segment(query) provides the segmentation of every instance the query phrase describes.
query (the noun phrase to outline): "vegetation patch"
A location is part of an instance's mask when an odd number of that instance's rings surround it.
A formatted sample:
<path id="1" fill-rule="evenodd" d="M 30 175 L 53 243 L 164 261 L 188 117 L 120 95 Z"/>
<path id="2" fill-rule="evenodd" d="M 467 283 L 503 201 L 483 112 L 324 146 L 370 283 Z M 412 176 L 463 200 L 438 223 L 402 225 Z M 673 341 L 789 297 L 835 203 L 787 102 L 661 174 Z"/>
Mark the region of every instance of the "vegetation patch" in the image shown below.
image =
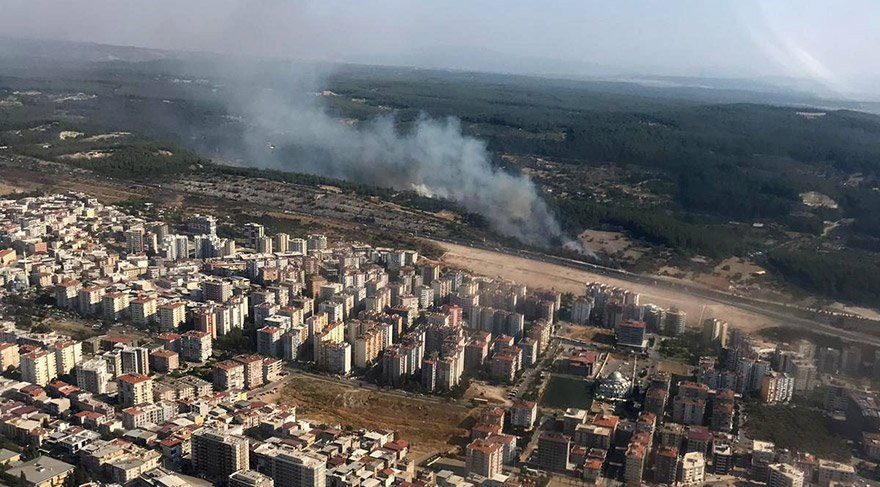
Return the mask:
<path id="1" fill-rule="evenodd" d="M 845 438 L 837 434 L 833 429 L 830 419 L 820 412 L 809 408 L 785 405 L 766 405 L 758 403 L 749 403 L 746 409 L 748 415 L 745 427 L 747 435 L 754 439 L 773 442 L 776 447 L 808 452 L 820 457 L 846 462 L 850 460 L 850 449 L 846 443 Z"/>
<path id="2" fill-rule="evenodd" d="M 586 409 L 590 407 L 593 398 L 592 383 L 585 380 L 583 378 L 558 374 L 552 374 L 541 398 L 540 403 L 542 407 L 562 409 L 573 408 Z"/>

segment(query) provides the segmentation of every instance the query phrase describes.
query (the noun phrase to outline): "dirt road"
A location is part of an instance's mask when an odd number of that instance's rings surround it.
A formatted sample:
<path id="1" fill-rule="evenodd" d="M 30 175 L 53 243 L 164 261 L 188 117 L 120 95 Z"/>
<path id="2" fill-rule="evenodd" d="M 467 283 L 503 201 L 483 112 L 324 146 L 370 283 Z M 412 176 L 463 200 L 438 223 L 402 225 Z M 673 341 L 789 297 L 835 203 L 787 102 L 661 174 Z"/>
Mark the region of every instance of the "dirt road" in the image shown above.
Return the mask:
<path id="1" fill-rule="evenodd" d="M 583 294 L 585 283 L 595 281 L 632 290 L 641 294 L 641 303 L 652 303 L 666 308 L 674 306 L 687 312 L 689 326 L 697 326 L 702 312 L 705 318 L 713 317 L 728 321 L 734 326 L 751 331 L 770 326 L 787 325 L 783 321 L 763 314 L 746 310 L 733 306 L 715 302 L 669 289 L 632 282 L 568 267 L 463 245 L 433 241 L 446 251 L 442 259 L 447 265 L 463 268 L 475 273 L 492 277 L 499 277 L 522 283 L 534 288 L 553 289 L 563 292 L 572 292 L 577 295 Z"/>

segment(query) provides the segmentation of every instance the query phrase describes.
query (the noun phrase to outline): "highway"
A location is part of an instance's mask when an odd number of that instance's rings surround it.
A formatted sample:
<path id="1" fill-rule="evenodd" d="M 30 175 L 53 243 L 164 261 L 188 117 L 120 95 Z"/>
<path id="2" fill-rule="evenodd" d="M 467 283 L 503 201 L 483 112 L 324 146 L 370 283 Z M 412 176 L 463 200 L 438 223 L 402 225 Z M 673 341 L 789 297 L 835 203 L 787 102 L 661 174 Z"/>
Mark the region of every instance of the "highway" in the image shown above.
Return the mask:
<path id="1" fill-rule="evenodd" d="M 792 304 L 757 299 L 711 289 L 681 281 L 658 276 L 636 273 L 579 260 L 552 255 L 530 250 L 516 249 L 487 244 L 432 237 L 428 239 L 438 242 L 471 247 L 483 250 L 547 263 L 589 272 L 630 282 L 666 289 L 715 303 L 731 306 L 765 316 L 778 324 L 802 328 L 811 331 L 839 337 L 844 339 L 876 346 L 880 346 L 880 337 L 861 331 L 842 328 L 827 322 L 831 319 L 848 319 L 859 327 L 880 329 L 880 322 L 874 321 L 848 314 L 818 311 Z"/>

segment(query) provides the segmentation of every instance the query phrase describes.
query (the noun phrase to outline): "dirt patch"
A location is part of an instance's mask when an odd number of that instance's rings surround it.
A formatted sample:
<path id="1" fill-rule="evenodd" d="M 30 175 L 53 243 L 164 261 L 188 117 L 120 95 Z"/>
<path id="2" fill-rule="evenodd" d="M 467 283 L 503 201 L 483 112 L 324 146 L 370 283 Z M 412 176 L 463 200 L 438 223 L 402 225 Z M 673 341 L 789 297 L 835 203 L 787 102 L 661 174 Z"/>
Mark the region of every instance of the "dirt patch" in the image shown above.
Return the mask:
<path id="1" fill-rule="evenodd" d="M 85 141 L 90 141 L 88 142 L 97 141 L 103 141 L 115 139 L 125 137 L 131 134 L 128 132 L 114 132 L 112 133 L 100 134 L 96 135 L 83 139 Z"/>
<path id="2" fill-rule="evenodd" d="M 657 371 L 664 372 L 674 375 L 685 376 L 691 375 L 693 367 L 682 362 L 665 359 L 659 361 L 657 365 Z"/>
<path id="3" fill-rule="evenodd" d="M 51 317 L 45 320 L 45 323 L 49 325 L 51 329 L 62 334 L 68 335 L 77 340 L 82 340 L 102 334 L 102 330 L 91 327 L 98 321 L 91 321 L 75 317 Z"/>
<path id="4" fill-rule="evenodd" d="M 599 344 L 608 344 L 613 343 L 613 339 L 614 331 L 609 329 L 605 329 L 592 326 L 585 326 L 566 323 L 562 325 L 557 333 L 559 336 L 576 340 L 582 340 Z"/>
<path id="5" fill-rule="evenodd" d="M 392 393 L 379 392 L 310 377 L 294 376 L 281 393 L 280 402 L 296 405 L 302 417 L 312 420 L 339 424 L 346 426 L 393 430 L 403 439 L 409 442 L 416 459 L 439 452 L 456 451 L 468 433 L 465 428 L 471 409 L 452 403 L 402 397 Z"/>
<path id="6" fill-rule="evenodd" d="M 111 155 L 110 152 L 93 150 L 91 151 L 86 151 L 68 154 L 64 154 L 58 157 L 61 159 L 80 160 L 91 160 L 107 158 Z"/>
<path id="7" fill-rule="evenodd" d="M 525 284 L 532 288 L 551 289 L 583 295 L 587 282 L 603 282 L 610 285 L 625 288 L 640 294 L 642 303 L 651 303 L 667 308 L 675 306 L 687 312 L 689 326 L 695 327 L 705 305 L 704 317 L 714 317 L 725 320 L 744 330 L 753 330 L 776 324 L 784 325 L 765 315 L 710 301 L 661 287 L 631 282 L 562 266 L 465 246 L 432 241 L 446 251 L 442 259 L 447 265 L 466 269 L 477 274 L 508 279 Z"/>
<path id="8" fill-rule="evenodd" d="M 476 381 L 472 381 L 468 389 L 462 398 L 466 400 L 471 400 L 475 398 L 480 398 L 488 400 L 490 403 L 507 405 L 511 402 L 506 399 L 507 393 L 507 389 L 503 387 Z"/>
<path id="9" fill-rule="evenodd" d="M 596 253 L 603 254 L 619 259 L 633 261 L 639 259 L 648 249 L 638 246 L 624 234 L 620 232 L 615 232 L 595 230 L 585 230 L 578 237 L 579 242 L 583 245 L 584 248 Z"/>

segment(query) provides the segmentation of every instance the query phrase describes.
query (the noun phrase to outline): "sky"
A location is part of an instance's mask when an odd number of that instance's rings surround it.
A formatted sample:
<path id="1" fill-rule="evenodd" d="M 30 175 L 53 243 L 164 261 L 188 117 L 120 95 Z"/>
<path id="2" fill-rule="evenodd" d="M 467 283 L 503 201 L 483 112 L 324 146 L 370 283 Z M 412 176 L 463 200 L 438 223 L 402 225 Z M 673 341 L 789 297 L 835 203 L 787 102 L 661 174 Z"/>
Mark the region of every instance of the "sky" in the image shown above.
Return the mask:
<path id="1" fill-rule="evenodd" d="M 0 0 L 0 31 L 4 36 L 69 40 L 169 49 L 204 51 L 319 60 L 571 76 L 644 75 L 708 76 L 741 78 L 786 77 L 809 79 L 838 92 L 860 92 L 880 81 L 880 4 L 875 0 L 676 0 L 619 0 L 614 2 L 587 0 L 444 0 L 377 0 Z"/>

